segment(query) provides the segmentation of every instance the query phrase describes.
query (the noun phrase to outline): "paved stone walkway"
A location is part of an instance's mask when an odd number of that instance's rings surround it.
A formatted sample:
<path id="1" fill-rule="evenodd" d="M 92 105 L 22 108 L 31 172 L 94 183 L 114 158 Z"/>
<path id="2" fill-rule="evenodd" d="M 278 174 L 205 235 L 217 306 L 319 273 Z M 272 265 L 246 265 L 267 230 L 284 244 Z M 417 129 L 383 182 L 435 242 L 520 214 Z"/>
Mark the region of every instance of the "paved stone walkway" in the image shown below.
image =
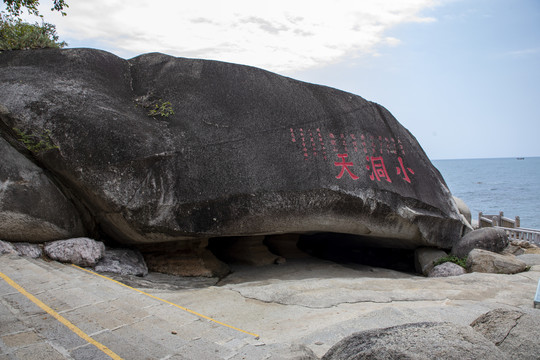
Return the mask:
<path id="1" fill-rule="evenodd" d="M 289 261 L 282 265 L 238 268 L 217 286 L 184 289 L 159 286 L 143 290 L 131 288 L 70 265 L 3 254 L 0 258 L 0 273 L 9 279 L 0 278 L 0 359 L 116 359 L 171 359 L 210 360 L 214 359 L 251 360 L 270 359 L 303 360 L 320 358 L 338 341 L 355 332 L 421 321 L 446 321 L 467 326 L 479 316 L 495 308 L 531 309 L 540 276 L 540 265 L 533 266 L 530 271 L 514 275 L 504 275 L 475 273 L 445 278 L 426 278 L 385 269 L 332 263 L 316 259 Z M 179 305 L 225 324 L 220 324 L 184 310 Z M 33 296 L 50 308 L 48 312 L 31 300 Z M 130 282 L 133 286 L 148 285 L 147 279 Z M 22 292 L 11 286 L 10 282 L 23 288 Z"/>
<path id="2" fill-rule="evenodd" d="M 120 285 L 71 266 L 53 262 L 47 262 L 14 256 L 1 256 L 0 261 L 0 271 L 92 338 L 112 351 L 120 358 L 127 359 L 263 359 L 268 357 L 267 349 L 261 349 L 266 344 L 252 336 L 205 319 Z M 95 346 L 86 341 L 4 281 L 0 279 L 0 359 L 90 359 L 95 360 L 112 358 Z"/>

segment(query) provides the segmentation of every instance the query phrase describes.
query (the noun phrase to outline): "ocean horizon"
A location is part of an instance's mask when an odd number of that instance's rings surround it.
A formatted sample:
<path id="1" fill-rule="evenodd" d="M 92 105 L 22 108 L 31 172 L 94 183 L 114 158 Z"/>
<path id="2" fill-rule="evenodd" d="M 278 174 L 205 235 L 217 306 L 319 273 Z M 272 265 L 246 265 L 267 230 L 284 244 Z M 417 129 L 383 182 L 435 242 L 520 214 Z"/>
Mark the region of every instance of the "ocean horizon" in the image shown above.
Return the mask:
<path id="1" fill-rule="evenodd" d="M 503 211 L 506 217 L 511 218 L 520 217 L 521 227 L 532 229 L 540 229 L 540 210 L 539 206 L 540 198 L 540 156 L 532 157 L 480 158 L 476 159 L 451 159 L 431 160 L 434 165 L 441 173 L 453 195 L 461 199 L 469 206 L 473 219 L 478 219 L 479 212 L 492 215 Z"/>

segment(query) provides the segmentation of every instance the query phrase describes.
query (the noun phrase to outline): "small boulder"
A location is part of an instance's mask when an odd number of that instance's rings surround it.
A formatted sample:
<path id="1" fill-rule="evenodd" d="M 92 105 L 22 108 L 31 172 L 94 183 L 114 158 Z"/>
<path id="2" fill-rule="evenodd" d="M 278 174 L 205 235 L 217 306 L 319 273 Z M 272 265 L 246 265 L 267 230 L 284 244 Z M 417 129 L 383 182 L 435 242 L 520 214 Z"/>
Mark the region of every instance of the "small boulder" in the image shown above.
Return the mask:
<path id="1" fill-rule="evenodd" d="M 75 238 L 66 240 L 53 241 L 45 244 L 44 249 L 45 254 L 51 259 L 62 262 L 76 264 L 74 265 L 94 267 L 98 261 L 102 258 L 105 251 L 105 247 L 103 243 L 87 238 Z"/>
<path id="2" fill-rule="evenodd" d="M 0 255 L 5 254 L 17 254 L 17 252 L 15 248 L 12 243 L 0 240 Z"/>
<path id="3" fill-rule="evenodd" d="M 455 196 L 453 196 L 453 198 L 457 206 L 459 213 L 462 214 L 469 224 L 472 224 L 472 219 L 471 212 L 469 208 L 465 202 L 461 199 Z"/>
<path id="4" fill-rule="evenodd" d="M 415 268 L 417 272 L 427 276 L 430 271 L 434 268 L 434 263 L 438 260 L 442 258 L 447 256 L 447 253 L 439 249 L 434 248 L 430 247 L 423 247 L 415 250 Z"/>
<path id="5" fill-rule="evenodd" d="M 422 323 L 412 323 L 386 328 L 362 331 L 345 338 L 336 344 L 323 356 L 322 360 L 351 360 L 368 359 L 373 360 L 406 359 L 453 359 L 457 360 L 470 359 L 488 359 L 499 360 L 509 358 L 492 343 L 481 335 L 475 332 L 472 327 L 443 322 L 424 322 Z"/>
<path id="6" fill-rule="evenodd" d="M 513 255 L 503 255 L 480 249 L 474 249 L 469 254 L 467 261 L 467 270 L 470 272 L 495 273 L 500 274 L 513 274 L 525 271 L 527 268 L 527 264 Z"/>
<path id="7" fill-rule="evenodd" d="M 24 243 L 14 243 L 13 245 L 20 256 L 24 256 L 34 258 L 38 258 L 42 256 L 43 252 L 40 245 L 36 244 Z"/>
<path id="8" fill-rule="evenodd" d="M 539 359 L 540 355 L 540 342 L 537 341 L 537 337 L 540 327 L 540 312 L 534 310 L 526 313 L 522 311 L 505 309 L 495 309 L 477 318 L 471 325 L 474 329 L 496 345 L 502 351 L 515 359 Z"/>
<path id="9" fill-rule="evenodd" d="M 498 253 L 503 251 L 509 244 L 508 236 L 504 230 L 499 228 L 480 228 L 482 229 L 475 230 L 468 233 L 464 236 L 452 247 L 451 254 L 462 258 L 467 257 L 470 251 L 474 249 L 482 249 Z"/>
<path id="10" fill-rule="evenodd" d="M 446 262 L 436 266 L 426 275 L 429 277 L 442 277 L 457 276 L 465 274 L 466 270 L 461 266 L 457 264 L 450 262 Z"/>
<path id="11" fill-rule="evenodd" d="M 94 268 L 95 271 L 100 272 L 108 272 L 123 275 L 146 276 L 148 273 L 148 268 L 141 253 L 138 251 L 126 249 L 107 249 L 102 259 L 98 262 Z"/>

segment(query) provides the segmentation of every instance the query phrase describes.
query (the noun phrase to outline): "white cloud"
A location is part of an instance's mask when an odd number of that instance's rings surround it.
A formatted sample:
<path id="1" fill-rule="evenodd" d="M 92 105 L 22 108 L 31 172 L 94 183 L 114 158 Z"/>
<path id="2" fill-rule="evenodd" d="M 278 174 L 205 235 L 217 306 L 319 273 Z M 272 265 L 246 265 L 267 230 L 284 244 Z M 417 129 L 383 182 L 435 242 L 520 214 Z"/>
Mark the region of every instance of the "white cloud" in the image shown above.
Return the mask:
<path id="1" fill-rule="evenodd" d="M 333 1 L 301 0 L 275 0 L 271 2 L 262 2 L 250 0 L 201 0 L 197 1 L 173 0 L 152 1 L 140 0 L 121 1 L 117 0 L 69 1 L 68 16 L 64 17 L 49 11 L 50 5 L 42 0 L 42 13 L 47 21 L 56 24 L 60 38 L 82 43 L 97 44 L 104 49 L 122 56 L 130 56 L 153 51 L 160 51 L 171 55 L 219 60 L 251 65 L 282 73 L 322 66 L 349 57 L 353 58 L 364 55 L 376 55 L 378 46 L 393 46 L 399 44 L 399 39 L 386 36 L 386 31 L 393 26 L 405 23 L 434 21 L 434 19 L 421 16 L 422 11 L 437 5 L 438 0 L 337 0 Z"/>

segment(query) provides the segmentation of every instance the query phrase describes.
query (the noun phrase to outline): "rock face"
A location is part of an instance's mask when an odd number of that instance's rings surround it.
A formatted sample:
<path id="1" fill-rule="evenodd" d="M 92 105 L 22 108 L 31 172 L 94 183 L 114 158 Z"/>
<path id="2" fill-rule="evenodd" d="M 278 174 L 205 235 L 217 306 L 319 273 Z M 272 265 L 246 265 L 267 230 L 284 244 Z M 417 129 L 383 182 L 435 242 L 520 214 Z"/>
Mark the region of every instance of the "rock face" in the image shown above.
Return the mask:
<path id="1" fill-rule="evenodd" d="M 229 267 L 224 263 L 217 259 L 212 252 L 207 249 L 208 242 L 205 238 L 200 240 L 193 240 L 171 243 L 164 243 L 149 245 L 144 245 L 140 247 L 149 270 L 156 272 L 180 276 L 207 277 L 225 277 L 230 271 Z"/>
<path id="2" fill-rule="evenodd" d="M 447 323 L 424 322 L 408 324 L 387 328 L 363 331 L 349 336 L 336 344 L 323 356 L 322 360 L 358 360 L 362 359 L 379 360 L 402 359 L 453 359 L 457 360 L 466 359 L 510 359 L 492 343 L 469 327 L 455 324 Z"/>
<path id="3" fill-rule="evenodd" d="M 23 241 L 36 243 L 65 238 L 80 236 L 84 234 L 82 224 L 77 212 L 73 205 L 51 181 L 41 169 L 16 150 L 0 136 L 0 153 L 2 157 L 0 164 L 0 237 L 7 241 Z"/>
<path id="4" fill-rule="evenodd" d="M 468 233 L 458 242 L 452 248 L 451 254 L 460 257 L 466 257 L 472 249 L 482 249 L 497 253 L 503 251 L 509 244 L 509 240 L 507 235 L 503 229 L 499 228 L 480 228 L 482 229 L 475 230 Z"/>
<path id="5" fill-rule="evenodd" d="M 504 309 L 496 309 L 477 318 L 471 325 L 473 328 L 495 344 L 498 348 L 515 359 L 531 360 L 540 358 L 540 344 L 537 340 L 537 336 L 540 328 L 540 313 L 536 311 L 525 313 L 521 311 Z"/>
<path id="6" fill-rule="evenodd" d="M 105 251 L 105 247 L 103 243 L 87 238 L 73 238 L 75 239 L 62 240 L 50 242 L 44 245 L 44 253 L 50 258 L 62 262 L 70 263 L 81 266 L 87 266 L 94 267 L 103 256 Z"/>
<path id="7" fill-rule="evenodd" d="M 0 133 L 14 146 L 18 146 L 14 127 L 31 134 L 45 134 L 45 140 L 57 148 L 31 153 L 78 201 L 78 207 L 88 211 L 98 232 L 122 243 L 158 243 L 211 237 L 313 232 L 334 232 L 362 235 L 375 245 L 415 248 L 419 246 L 431 246 L 450 249 L 466 229 L 456 205 L 441 175 L 432 165 L 416 140 L 385 108 L 355 95 L 326 87 L 300 82 L 255 68 L 219 62 L 176 58 L 160 54 L 149 54 L 126 60 L 105 52 L 87 49 L 46 50 L 4 52 L 0 54 L 0 104 L 6 108 L 0 115 Z"/>
<path id="8" fill-rule="evenodd" d="M 472 272 L 497 273 L 500 274 L 513 274 L 525 271 L 527 268 L 527 264 L 513 255 L 503 255 L 480 249 L 475 249 L 469 253 L 467 260 L 467 271 Z"/>

